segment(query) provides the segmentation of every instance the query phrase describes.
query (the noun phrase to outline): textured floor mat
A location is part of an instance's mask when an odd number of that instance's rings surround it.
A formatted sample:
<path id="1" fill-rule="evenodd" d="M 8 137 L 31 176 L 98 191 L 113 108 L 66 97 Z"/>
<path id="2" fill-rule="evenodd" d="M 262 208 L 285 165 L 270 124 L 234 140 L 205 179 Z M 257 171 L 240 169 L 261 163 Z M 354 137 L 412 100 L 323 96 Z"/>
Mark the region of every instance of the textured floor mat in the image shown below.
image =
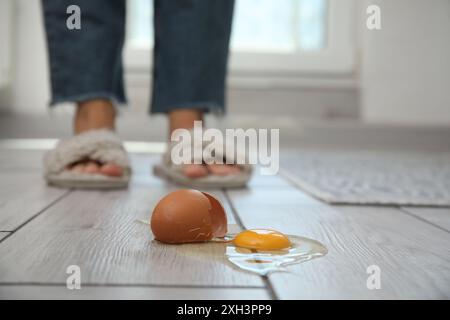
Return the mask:
<path id="1" fill-rule="evenodd" d="M 284 170 L 285 175 L 292 180 L 301 188 L 312 195 L 329 203 L 344 204 L 372 204 L 395 205 L 446 206 L 450 206 L 450 154 L 381 153 L 375 152 L 322 151 L 318 152 L 304 151 L 306 152 L 290 153 L 281 157 L 281 166 Z"/>

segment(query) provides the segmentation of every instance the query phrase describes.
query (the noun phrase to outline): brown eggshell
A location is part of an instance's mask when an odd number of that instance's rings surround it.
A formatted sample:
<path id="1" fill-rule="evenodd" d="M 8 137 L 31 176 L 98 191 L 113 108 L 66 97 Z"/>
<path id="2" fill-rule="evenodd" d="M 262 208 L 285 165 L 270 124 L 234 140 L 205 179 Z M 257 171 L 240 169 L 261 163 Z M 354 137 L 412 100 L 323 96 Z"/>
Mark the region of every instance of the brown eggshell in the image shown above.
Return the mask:
<path id="1" fill-rule="evenodd" d="M 227 219 L 225 211 L 221 203 L 213 196 L 207 193 L 203 192 L 203 193 L 209 200 L 212 206 L 211 210 L 211 214 L 212 226 L 213 237 L 224 237 L 227 232 Z"/>
<path id="2" fill-rule="evenodd" d="M 178 190 L 167 195 L 161 199 L 154 209 L 151 219 L 151 229 L 156 239 L 162 242 L 171 243 L 182 243 L 207 241 L 213 239 L 213 227 L 211 213 L 212 205 L 208 197 L 201 192 L 196 190 Z"/>

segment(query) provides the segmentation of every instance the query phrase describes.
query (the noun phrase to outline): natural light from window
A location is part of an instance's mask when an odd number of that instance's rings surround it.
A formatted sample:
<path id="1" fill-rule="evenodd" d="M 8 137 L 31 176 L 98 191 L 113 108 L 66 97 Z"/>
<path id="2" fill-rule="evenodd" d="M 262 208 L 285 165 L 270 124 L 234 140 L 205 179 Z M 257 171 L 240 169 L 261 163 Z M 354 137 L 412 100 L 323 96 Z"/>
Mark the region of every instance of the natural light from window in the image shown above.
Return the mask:
<path id="1" fill-rule="evenodd" d="M 324 49 L 327 45 L 328 0 L 237 0 L 236 3 L 232 37 L 231 42 L 231 50 L 235 52 L 280 53 L 303 51 L 315 51 Z M 153 13 L 153 2 L 148 0 L 130 0 L 129 7 L 128 40 L 130 46 L 147 48 L 152 45 L 153 39 L 152 19 Z"/>

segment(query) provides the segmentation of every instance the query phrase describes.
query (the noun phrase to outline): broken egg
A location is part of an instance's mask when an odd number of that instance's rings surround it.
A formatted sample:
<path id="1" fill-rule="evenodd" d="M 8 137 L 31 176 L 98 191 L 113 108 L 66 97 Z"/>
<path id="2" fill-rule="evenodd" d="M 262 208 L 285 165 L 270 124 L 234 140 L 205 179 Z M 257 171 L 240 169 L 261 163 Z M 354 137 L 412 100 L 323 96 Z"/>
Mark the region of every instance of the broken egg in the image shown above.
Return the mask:
<path id="1" fill-rule="evenodd" d="M 289 235 L 270 229 L 249 229 L 236 234 L 227 234 L 227 218 L 223 207 L 219 200 L 210 194 L 191 189 L 173 191 L 161 199 L 154 208 L 151 218 L 150 226 L 156 240 L 166 243 L 173 244 L 204 242 L 214 241 L 223 243 L 226 248 L 226 256 L 229 261 L 241 269 L 262 275 L 266 275 L 272 272 L 281 271 L 286 271 L 285 267 L 289 265 L 303 262 L 326 255 L 328 251 L 324 245 L 317 241 L 299 236 Z"/>
<path id="2" fill-rule="evenodd" d="M 156 240 L 166 243 L 170 243 L 174 244 L 179 243 L 204 242 L 219 237 L 225 237 L 227 230 L 227 220 L 224 208 L 218 200 L 210 194 L 191 189 L 185 189 L 172 192 L 161 199 L 153 210 L 150 226 Z"/>

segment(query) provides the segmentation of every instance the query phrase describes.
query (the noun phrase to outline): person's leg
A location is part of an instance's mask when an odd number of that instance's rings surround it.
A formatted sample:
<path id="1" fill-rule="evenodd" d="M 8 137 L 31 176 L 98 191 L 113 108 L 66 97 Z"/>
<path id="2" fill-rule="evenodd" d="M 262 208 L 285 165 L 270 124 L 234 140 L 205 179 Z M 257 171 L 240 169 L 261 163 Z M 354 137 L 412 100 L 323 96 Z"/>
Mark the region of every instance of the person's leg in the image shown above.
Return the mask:
<path id="1" fill-rule="evenodd" d="M 185 109 L 176 109 L 169 111 L 168 115 L 169 119 L 169 137 L 174 130 L 182 128 L 186 129 L 190 129 L 193 127 L 194 121 L 203 120 L 203 111 L 199 109 L 192 109 L 189 108 Z M 190 177 L 195 178 L 206 176 L 209 172 L 205 165 L 198 164 L 190 164 L 183 167 L 184 174 Z"/>
<path id="2" fill-rule="evenodd" d="M 105 99 L 93 99 L 78 103 L 74 121 L 74 129 L 75 135 L 86 131 L 105 128 L 113 130 L 115 129 L 115 123 L 116 111 L 110 100 Z M 94 161 L 87 160 L 73 165 L 69 168 L 75 171 L 89 173 L 100 173 L 111 176 L 120 176 L 124 173 L 121 167 L 111 163 L 100 164 Z"/>
<path id="3" fill-rule="evenodd" d="M 122 48 L 124 39 L 125 21 L 125 0 L 42 0 L 49 56 L 52 96 L 51 106 L 63 102 L 77 102 L 77 108 L 74 121 L 74 133 L 78 134 L 90 130 L 103 128 L 114 129 L 115 116 L 116 114 L 113 103 L 125 101 L 122 70 Z M 106 164 L 100 165 L 93 161 L 87 161 L 73 165 L 72 170 L 94 173 L 98 172 L 110 175 L 121 175 L 123 169 L 113 164 Z M 80 9 L 81 29 L 70 30 L 66 25 L 66 21 L 70 15 L 66 9 L 72 5 L 77 5 Z"/>
<path id="4" fill-rule="evenodd" d="M 154 77 L 151 113 L 168 113 L 170 132 L 179 128 L 193 128 L 195 120 L 203 120 L 203 112 L 216 111 L 223 113 L 225 109 L 225 80 L 227 64 L 229 42 L 234 4 L 234 0 L 155 0 L 155 18 L 154 22 L 155 36 L 154 63 Z M 211 165 L 207 167 L 193 164 L 185 166 L 185 174 L 191 177 L 200 177 L 210 173 L 222 175 L 240 172 L 236 166 L 222 165 Z"/>

